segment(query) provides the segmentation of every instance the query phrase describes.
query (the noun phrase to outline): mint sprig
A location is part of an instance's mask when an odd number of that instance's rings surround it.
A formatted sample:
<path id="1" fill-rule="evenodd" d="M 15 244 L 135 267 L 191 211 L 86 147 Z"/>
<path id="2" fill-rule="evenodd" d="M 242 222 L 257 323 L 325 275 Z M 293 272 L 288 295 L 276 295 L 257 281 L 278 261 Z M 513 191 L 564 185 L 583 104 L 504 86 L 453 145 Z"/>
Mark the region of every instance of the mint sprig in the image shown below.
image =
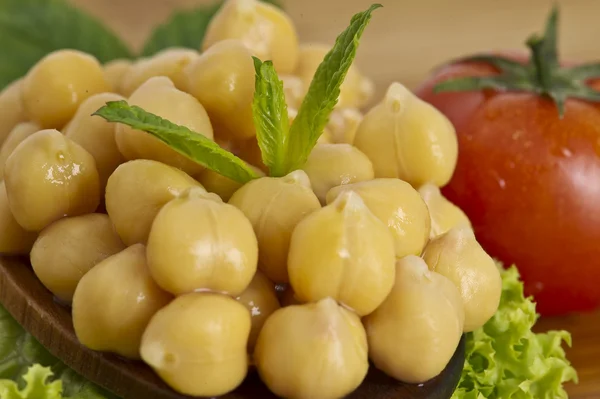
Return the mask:
<path id="1" fill-rule="evenodd" d="M 0 90 L 13 81 L 25 75 L 34 64 L 50 52 L 61 49 L 68 48 L 82 51 L 93 55 L 102 63 L 119 58 L 131 58 L 132 54 L 124 43 L 100 21 L 70 5 L 64 0 L 0 0 Z"/>
<path id="2" fill-rule="evenodd" d="M 200 134 L 194 132 L 184 126 L 177 125 L 167 120 L 146 111 L 139 107 L 129 105 L 125 100 L 109 102 L 93 114 L 101 117 L 110 122 L 117 122 L 148 133 L 162 141 L 178 152 L 201 165 L 222 175 L 242 184 L 256 178 L 260 177 L 251 167 L 238 157 L 223 149 L 216 143 Z"/>
<path id="3" fill-rule="evenodd" d="M 256 73 L 255 86 L 255 92 L 252 106 L 258 144 L 260 148 L 263 162 L 269 169 L 270 176 L 278 177 L 285 176 L 288 172 L 285 167 L 289 141 L 289 124 L 288 113 L 283 86 L 283 82 L 279 79 L 271 61 L 264 62 L 253 56 Z"/>

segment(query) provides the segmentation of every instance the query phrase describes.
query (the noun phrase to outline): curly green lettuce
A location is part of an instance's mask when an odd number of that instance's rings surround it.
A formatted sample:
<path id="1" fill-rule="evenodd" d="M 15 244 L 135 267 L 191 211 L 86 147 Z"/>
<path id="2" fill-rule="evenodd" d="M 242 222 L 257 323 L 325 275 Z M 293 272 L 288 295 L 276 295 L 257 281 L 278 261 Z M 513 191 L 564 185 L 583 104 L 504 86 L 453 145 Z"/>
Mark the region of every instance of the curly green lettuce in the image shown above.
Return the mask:
<path id="1" fill-rule="evenodd" d="M 458 387 L 451 399 L 558 399 L 569 398 L 562 385 L 568 381 L 578 382 L 577 373 L 568 360 L 562 347 L 563 342 L 571 346 L 571 335 L 565 331 L 553 331 L 537 334 L 531 330 L 538 318 L 533 300 L 524 296 L 523 286 L 517 268 L 513 266 L 502 272 L 503 285 L 501 301 L 497 313 L 480 329 L 468 334 L 467 339 L 465 364 Z"/>

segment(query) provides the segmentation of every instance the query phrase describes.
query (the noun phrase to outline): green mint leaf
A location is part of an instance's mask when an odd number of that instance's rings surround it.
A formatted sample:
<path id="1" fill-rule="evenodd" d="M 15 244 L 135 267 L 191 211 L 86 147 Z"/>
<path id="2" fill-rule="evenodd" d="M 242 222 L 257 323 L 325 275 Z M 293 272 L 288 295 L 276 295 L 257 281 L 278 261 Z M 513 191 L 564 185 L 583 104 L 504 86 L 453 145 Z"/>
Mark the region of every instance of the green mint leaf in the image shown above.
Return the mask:
<path id="1" fill-rule="evenodd" d="M 260 176 L 242 160 L 229 152 L 223 149 L 215 142 L 183 126 L 177 125 L 156 115 L 150 113 L 137 106 L 130 106 L 125 100 L 109 102 L 93 114 L 101 117 L 110 122 L 118 122 L 129 126 L 135 129 L 147 132 L 165 143 L 178 152 L 201 165 L 224 176 L 242 184 Z"/>
<path id="2" fill-rule="evenodd" d="M 0 90 L 11 82 L 25 75 L 34 64 L 50 52 L 61 49 L 68 48 L 83 51 L 95 56 L 102 63 L 118 58 L 131 58 L 131 53 L 122 41 L 99 21 L 68 4 L 66 0 L 0 0 Z"/>
<path id="3" fill-rule="evenodd" d="M 279 177 L 287 175 L 286 162 L 287 147 L 289 143 L 289 123 L 288 114 L 283 87 L 283 82 L 279 79 L 271 61 L 264 62 L 253 56 L 256 71 L 255 92 L 252 105 L 254 122 L 256 130 L 258 144 L 261 150 L 263 162 L 269 169 L 270 176 Z"/>
<path id="4" fill-rule="evenodd" d="M 290 140 L 288 158 L 289 165 L 288 170 L 298 169 L 302 167 L 323 131 L 336 104 L 340 93 L 340 87 L 355 57 L 359 42 L 363 32 L 370 20 L 372 12 L 383 5 L 373 4 L 370 8 L 353 16 L 349 26 L 338 36 L 334 45 L 316 71 L 307 93 L 301 105 L 297 115 L 290 129 Z"/>
<path id="5" fill-rule="evenodd" d="M 162 50 L 173 47 L 177 47 L 188 48 L 196 50 L 200 50 L 209 22 L 221 7 L 222 2 L 220 1 L 210 5 L 205 5 L 192 9 L 175 11 L 167 21 L 155 28 L 150 36 L 145 43 L 142 52 L 142 56 L 150 56 L 155 54 Z M 281 7 L 278 1 L 272 0 L 262 0 L 275 5 Z"/>

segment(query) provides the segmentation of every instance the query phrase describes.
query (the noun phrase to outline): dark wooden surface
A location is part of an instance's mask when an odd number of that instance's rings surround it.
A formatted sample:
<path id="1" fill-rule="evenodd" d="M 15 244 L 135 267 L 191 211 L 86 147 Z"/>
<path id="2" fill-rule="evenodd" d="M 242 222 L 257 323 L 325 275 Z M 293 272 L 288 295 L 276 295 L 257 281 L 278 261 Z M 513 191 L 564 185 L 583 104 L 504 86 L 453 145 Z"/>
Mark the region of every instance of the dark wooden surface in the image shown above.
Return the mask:
<path id="1" fill-rule="evenodd" d="M 38 280 L 29 266 L 22 260 L 10 258 L 0 258 L 0 301 L 19 323 L 45 346 L 54 355 L 83 376 L 125 399 L 182 399 L 190 397 L 177 394 L 169 388 L 143 363 L 125 360 L 118 357 L 89 350 L 80 345 L 74 333 L 70 313 L 68 309 L 54 302 L 53 297 Z M 446 370 L 439 376 L 426 384 L 418 385 L 400 384 L 372 368 L 364 383 L 347 398 L 354 399 L 449 399 L 458 381 L 464 361 L 464 339 Z M 266 399 L 275 398 L 260 381 L 253 371 L 239 389 L 223 397 L 223 399 Z"/>

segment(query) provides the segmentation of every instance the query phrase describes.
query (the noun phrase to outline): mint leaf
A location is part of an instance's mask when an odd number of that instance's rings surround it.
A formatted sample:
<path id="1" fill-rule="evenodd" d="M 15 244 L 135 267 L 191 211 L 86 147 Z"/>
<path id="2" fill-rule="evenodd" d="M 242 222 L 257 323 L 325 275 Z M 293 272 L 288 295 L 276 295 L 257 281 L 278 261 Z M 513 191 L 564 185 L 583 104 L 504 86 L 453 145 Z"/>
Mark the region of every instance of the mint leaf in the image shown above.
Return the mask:
<path id="1" fill-rule="evenodd" d="M 223 149 L 215 142 L 203 136 L 192 131 L 186 127 L 177 125 L 156 115 L 150 113 L 137 106 L 130 106 L 125 100 L 109 102 L 93 114 L 101 117 L 110 122 L 122 123 L 135 129 L 147 132 L 165 143 L 178 152 L 201 165 L 224 176 L 242 184 L 260 176 L 242 160 L 229 152 Z"/>
<path id="2" fill-rule="evenodd" d="M 222 2 L 217 2 L 213 4 L 201 6 L 190 10 L 182 10 L 174 12 L 166 22 L 158 26 L 152 33 L 145 43 L 142 52 L 142 56 L 150 56 L 155 54 L 162 50 L 172 47 L 177 47 L 190 48 L 196 50 L 200 50 L 209 23 L 212 18 L 222 6 Z M 264 1 L 280 7 L 279 2 L 274 0 L 262 0 Z"/>
<path id="3" fill-rule="evenodd" d="M 261 150 L 263 162 L 269 169 L 270 176 L 277 177 L 285 176 L 288 172 L 285 167 L 289 141 L 289 124 L 287 107 L 283 87 L 283 82 L 279 79 L 271 61 L 264 62 L 253 56 L 256 73 L 255 86 L 255 92 L 252 106 L 254 123 L 256 130 L 258 144 Z"/>
<path id="4" fill-rule="evenodd" d="M 373 4 L 368 10 L 358 13 L 353 16 L 347 29 L 338 36 L 334 45 L 316 71 L 307 93 L 301 105 L 297 115 L 290 129 L 290 141 L 287 159 L 289 165 L 287 170 L 294 170 L 302 167 L 323 131 L 336 104 L 340 93 L 340 87 L 355 57 L 361 36 L 371 18 L 371 12 L 383 6 L 379 4 Z"/>
<path id="5" fill-rule="evenodd" d="M 83 51 L 93 55 L 102 63 L 118 58 L 131 58 L 131 52 L 119 38 L 96 19 L 71 6 L 64 0 L 0 0 L 0 90 L 11 82 L 25 75 L 34 64 L 50 52 L 60 49 L 68 48 Z"/>

